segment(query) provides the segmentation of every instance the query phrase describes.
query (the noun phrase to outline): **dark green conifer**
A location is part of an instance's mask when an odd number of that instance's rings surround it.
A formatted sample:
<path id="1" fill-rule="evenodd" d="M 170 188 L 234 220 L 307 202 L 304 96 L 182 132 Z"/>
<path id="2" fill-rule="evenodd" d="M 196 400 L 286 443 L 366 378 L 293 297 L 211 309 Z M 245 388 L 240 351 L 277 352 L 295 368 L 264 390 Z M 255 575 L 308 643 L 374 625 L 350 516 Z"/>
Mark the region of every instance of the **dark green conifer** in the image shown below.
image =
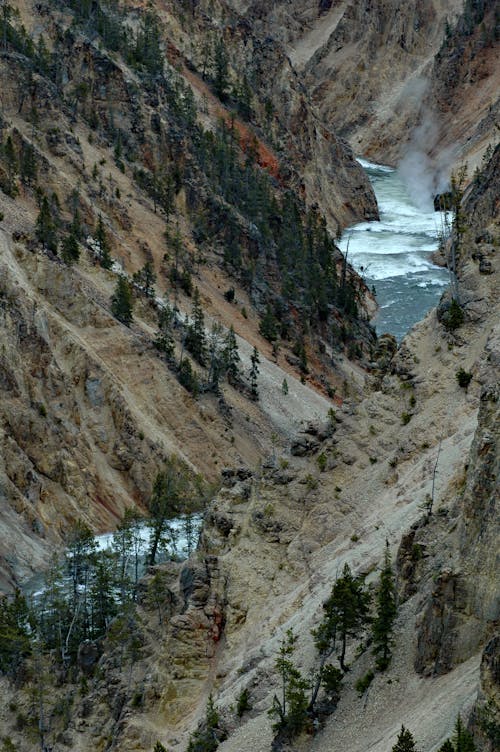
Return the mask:
<path id="1" fill-rule="evenodd" d="M 257 400 L 259 395 L 258 394 L 258 385 L 257 381 L 259 372 L 258 366 L 260 362 L 259 354 L 256 346 L 254 346 L 251 358 L 250 381 L 250 385 L 251 395 L 252 399 Z"/>
<path id="2" fill-rule="evenodd" d="M 188 325 L 185 342 L 186 347 L 200 365 L 205 365 L 206 361 L 207 351 L 204 316 L 200 296 L 199 289 L 196 287 L 194 291 L 191 315 L 191 321 Z"/>
<path id="3" fill-rule="evenodd" d="M 266 307 L 266 311 L 260 322 L 259 329 L 259 333 L 266 339 L 271 342 L 276 341 L 278 330 L 278 323 L 274 314 L 269 304 Z"/>
<path id="4" fill-rule="evenodd" d="M 157 278 L 154 269 L 154 267 L 151 261 L 147 261 L 143 268 L 133 275 L 134 282 L 140 287 L 144 295 L 151 298 L 154 297 L 154 287 Z"/>
<path id="5" fill-rule="evenodd" d="M 158 319 L 158 331 L 154 343 L 155 347 L 164 354 L 167 360 L 171 359 L 174 353 L 175 343 L 173 332 L 174 313 L 171 307 L 167 303 L 159 310 Z"/>
<path id="6" fill-rule="evenodd" d="M 240 379 L 240 373 L 239 364 L 241 361 L 238 350 L 235 332 L 233 326 L 231 325 L 226 336 L 223 353 L 223 359 L 225 368 L 229 382 L 234 384 Z"/>
<path id="7" fill-rule="evenodd" d="M 381 573 L 376 599 L 376 615 L 372 625 L 372 632 L 374 648 L 373 651 L 376 657 L 376 665 L 378 669 L 382 671 L 386 669 L 390 663 L 391 653 L 391 639 L 394 621 L 397 612 L 396 605 L 395 586 L 388 543 L 386 541 L 386 546 L 384 562 L 384 566 Z"/>
<path id="8" fill-rule="evenodd" d="M 133 316 L 132 312 L 133 306 L 131 287 L 128 281 L 125 277 L 120 275 L 118 278 L 115 290 L 111 300 L 111 309 L 114 316 L 120 321 L 127 326 L 130 326 L 133 320 Z"/>
<path id="9" fill-rule="evenodd" d="M 113 262 L 110 253 L 110 249 L 106 231 L 104 225 L 103 219 L 101 214 L 99 214 L 95 237 L 99 247 L 100 261 L 101 266 L 106 269 L 111 269 Z"/>
<path id="10" fill-rule="evenodd" d="M 342 576 L 336 580 L 330 596 L 323 606 L 325 613 L 325 621 L 327 628 L 325 635 L 320 635 L 316 638 L 328 642 L 338 637 L 341 641 L 341 653 L 339 657 L 340 665 L 343 671 L 347 671 L 345 660 L 347 637 L 355 637 L 368 621 L 368 612 L 370 597 L 361 580 L 353 576 L 348 563 L 344 567 Z"/>
<path id="11" fill-rule="evenodd" d="M 463 724 L 460 715 L 458 715 L 455 726 L 453 738 L 453 741 L 455 752 L 476 752 L 476 747 L 475 747 L 472 735 Z"/>
<path id="12" fill-rule="evenodd" d="M 68 235 L 66 235 L 62 242 L 61 255 L 66 264 L 71 265 L 79 260 L 79 247 L 77 237 L 72 230 Z"/>
<path id="13" fill-rule="evenodd" d="M 40 210 L 36 222 L 36 226 L 35 230 L 37 238 L 43 247 L 53 252 L 57 252 L 57 243 L 56 226 L 53 217 L 49 201 L 46 195 L 43 195 L 40 206 Z"/>
<path id="14" fill-rule="evenodd" d="M 279 737 L 283 739 L 291 739 L 302 731 L 307 720 L 307 714 L 308 702 L 306 692 L 309 686 L 308 682 L 303 678 L 293 661 L 297 638 L 290 628 L 281 642 L 279 653 L 275 665 L 277 671 L 280 678 L 280 696 L 274 694 L 272 707 L 268 715 L 277 718 L 273 728 Z"/>
<path id="15" fill-rule="evenodd" d="M 409 730 L 402 725 L 401 730 L 398 736 L 396 744 L 392 747 L 392 752 L 417 752 L 416 745 L 413 736 Z"/>
<path id="16" fill-rule="evenodd" d="M 30 144 L 24 142 L 22 147 L 20 161 L 20 173 L 21 181 L 26 185 L 30 185 L 36 181 L 37 173 L 37 168 L 34 147 Z"/>
<path id="17" fill-rule="evenodd" d="M 222 37 L 219 37 L 216 43 L 214 53 L 214 91 L 221 101 L 224 101 L 227 97 L 227 93 L 229 85 L 228 76 L 228 60 L 227 55 Z"/>

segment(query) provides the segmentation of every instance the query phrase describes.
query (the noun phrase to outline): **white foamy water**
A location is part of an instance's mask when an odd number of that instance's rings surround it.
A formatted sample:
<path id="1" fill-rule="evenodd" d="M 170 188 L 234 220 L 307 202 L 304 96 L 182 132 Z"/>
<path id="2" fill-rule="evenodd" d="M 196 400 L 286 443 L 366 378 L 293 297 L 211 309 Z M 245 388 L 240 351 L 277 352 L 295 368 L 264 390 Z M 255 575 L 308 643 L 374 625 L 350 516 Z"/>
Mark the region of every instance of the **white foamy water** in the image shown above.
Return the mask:
<path id="1" fill-rule="evenodd" d="M 433 211 L 432 197 L 424 197 L 422 203 L 429 207 L 425 210 L 419 209 L 411 199 L 401 178 L 395 169 L 359 159 L 373 186 L 379 207 L 380 221 L 360 223 L 349 228 L 344 232 L 339 244 L 343 251 L 348 253 L 348 260 L 363 277 L 369 286 L 375 288 L 380 309 L 374 322 L 378 333 L 389 332 L 395 335 L 398 340 L 437 302 L 443 290 L 448 284 L 448 272 L 430 262 L 430 254 L 437 248 L 444 221 L 443 213 Z"/>

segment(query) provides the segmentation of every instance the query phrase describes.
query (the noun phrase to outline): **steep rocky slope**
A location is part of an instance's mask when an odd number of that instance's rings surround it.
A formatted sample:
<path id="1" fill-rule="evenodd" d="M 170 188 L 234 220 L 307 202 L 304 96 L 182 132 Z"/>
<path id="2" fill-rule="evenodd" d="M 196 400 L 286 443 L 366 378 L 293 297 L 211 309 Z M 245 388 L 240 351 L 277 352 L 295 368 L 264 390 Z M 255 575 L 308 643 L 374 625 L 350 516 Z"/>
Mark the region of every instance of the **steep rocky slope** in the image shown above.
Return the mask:
<path id="1" fill-rule="evenodd" d="M 0 181 L 2 186 L 1 282 L 2 288 L 2 499 L 2 584 L 20 579 L 79 516 L 97 530 L 112 527 L 127 506 L 147 503 L 155 475 L 168 453 L 178 452 L 209 480 L 217 480 L 221 464 L 255 464 L 274 431 L 290 434 L 309 414 L 325 416 L 331 403 L 323 396 L 340 386 L 348 372 L 328 324 L 331 316 L 341 332 L 345 320 L 340 309 L 324 311 L 321 321 L 312 313 L 308 322 L 326 342 L 322 354 L 311 349 L 313 335 L 300 346 L 310 353 L 308 383 L 293 352 L 307 310 L 298 299 L 285 306 L 273 249 L 264 245 L 257 227 L 244 215 L 244 198 L 230 196 L 203 172 L 200 139 L 211 149 L 221 117 L 229 123 L 231 103 L 221 102 L 173 42 L 188 45 L 189 38 L 172 13 L 159 4 L 164 26 L 138 6 L 129 8 L 127 16 L 106 16 L 111 28 L 134 30 L 150 22 L 159 34 L 146 65 L 157 67 L 154 78 L 144 62 L 136 62 L 122 37 L 96 42 L 95 17 L 71 3 L 14 3 L 5 23 L 1 60 L 2 94 Z M 128 330 L 110 316 L 110 302 L 120 266 L 130 276 L 149 262 L 158 278 L 157 295 L 166 294 L 179 310 L 179 319 L 191 311 L 191 291 L 178 285 L 178 268 L 199 287 L 207 322 L 234 327 L 239 336 L 243 375 L 247 378 L 253 345 L 261 352 L 261 402 L 256 404 L 229 386 L 224 395 L 208 394 L 196 403 L 158 356 L 152 344 L 157 328 L 157 303 L 137 297 L 134 326 Z M 287 118 L 274 124 L 283 139 L 279 161 L 259 125 L 236 119 L 237 139 L 232 149 L 233 170 L 240 169 L 253 138 L 256 166 L 246 168 L 245 181 L 263 182 L 269 203 L 302 184 L 301 171 L 310 158 L 331 170 L 335 156 L 323 137 L 303 144 Z M 376 213 L 373 195 L 364 175 L 347 150 L 338 145 L 335 154 L 347 177 L 329 205 L 336 224 Z M 61 241 L 77 216 L 81 261 L 71 268 L 37 240 L 37 218 L 45 191 Z M 281 352 L 257 332 L 267 301 L 278 304 L 289 330 Z M 98 268 L 94 235 L 100 216 L 116 265 L 111 273 Z M 227 233 L 238 247 L 239 266 L 227 263 Z M 365 308 L 363 283 L 346 271 L 361 308 Z M 359 323 L 368 356 L 373 335 L 362 312 Z M 313 113 L 303 104 L 304 128 L 317 132 Z M 333 265 L 342 266 L 341 255 L 328 240 Z M 285 376 L 289 382 L 289 401 L 284 399 L 280 389 Z M 273 203 L 276 228 L 282 224 L 279 206 Z M 197 31 L 211 41 L 211 25 Z M 332 370 L 333 348 L 339 365 Z M 232 303 L 223 294 L 232 288 Z M 261 106 L 255 99 L 256 121 Z M 179 340 L 177 358 L 184 351 Z M 17 542 L 12 548 L 9 530 Z"/>
<path id="2" fill-rule="evenodd" d="M 139 584 L 136 610 L 123 625 L 117 620 L 107 639 L 80 646 L 74 677 L 55 669 L 54 655 L 33 655 L 18 683 L 0 677 L 0 734 L 23 752 L 40 747 L 40 730 L 61 750 L 152 750 L 159 739 L 168 749 L 184 750 L 212 694 L 228 733 L 220 751 L 269 750 L 273 739 L 268 711 L 279 684 L 274 660 L 287 627 L 298 634 L 297 662 L 305 675 L 315 662 L 311 630 L 345 562 L 374 588 L 387 539 L 397 566 L 399 601 L 393 662 L 360 699 L 354 685 L 374 665 L 370 649 L 349 642 L 349 670 L 336 712 L 292 744 L 293 750 L 387 751 L 403 723 L 413 731 L 421 750 L 436 750 L 452 730 L 457 714 L 471 715 L 478 745 L 494 750 L 483 719 L 498 724 L 498 377 L 500 334 L 498 329 L 499 147 L 466 193 L 457 252 L 458 291 L 465 320 L 452 332 L 442 324 L 451 295 L 409 334 L 397 352 L 390 337 L 376 344 L 363 318 L 369 308 L 362 286 L 352 274 L 362 312 L 359 322 L 343 317 L 341 306 L 330 306 L 326 323 L 311 316 L 307 342 L 308 374 L 285 338 L 277 351 L 258 331 L 265 301 L 278 291 L 279 270 L 271 265 L 250 284 L 223 261 L 225 238 L 210 231 L 234 219 L 243 256 L 258 252 L 255 229 L 240 209 L 226 214 L 229 202 L 203 177 L 183 119 L 193 114 L 213 135 L 238 101 L 230 92 L 215 97 L 213 73 L 203 77 L 205 47 L 220 35 L 228 51 L 230 80 L 240 84 L 245 73 L 262 92 L 249 119 L 235 117 L 240 163 L 254 135 L 257 164 L 271 175 L 275 201 L 284 187 L 321 204 L 333 229 L 374 212 L 373 199 L 345 144 L 330 130 L 333 96 L 341 97 L 341 80 L 329 78 L 343 55 L 334 43 L 345 42 L 342 74 L 352 107 L 338 108 L 353 144 L 388 162 L 403 152 L 391 139 L 419 118 L 421 93 L 390 122 L 389 88 L 396 98 L 420 65 L 429 68 L 440 41 L 444 15 L 457 10 L 454 3 L 410 3 L 405 14 L 386 3 L 322 3 L 320 15 L 313 4 L 202 3 L 156 4 L 167 31 L 169 85 L 151 79 L 115 49 L 111 54 L 85 26 L 72 25 L 71 3 L 16 3 L 31 34 L 43 30 L 57 55 L 51 73 L 26 66 L 26 50 L 2 50 L 2 140 L 11 137 L 18 155 L 35 148 L 39 185 L 59 195 L 62 227 L 70 225 L 75 187 L 85 235 L 94 234 L 99 213 L 103 216 L 113 255 L 130 275 L 150 260 L 158 275 L 157 292 L 175 300 L 182 320 L 191 310 L 191 298 L 172 283 L 171 269 L 181 242 L 209 324 L 235 325 L 245 377 L 254 344 L 261 353 L 258 403 L 230 384 L 195 400 L 178 382 L 177 373 L 154 348 L 158 302 L 137 294 L 131 328 L 117 322 L 109 308 L 119 269 L 103 270 L 97 263 L 94 241 L 80 243 L 81 261 L 71 268 L 34 240 L 40 197 L 31 178 L 15 180 L 18 196 L 1 194 L 0 265 L 0 588 L 7 589 L 45 561 L 78 517 L 97 530 L 112 528 L 125 508 L 146 505 L 155 475 L 172 451 L 213 482 L 228 467 L 207 511 L 199 549 L 189 561 L 153 568 Z M 157 206 L 162 165 L 177 183 L 167 211 Z M 364 123 L 358 113 L 378 98 L 389 106 L 381 120 Z M 356 363 L 349 360 L 346 343 L 333 333 L 353 326 L 358 352 Z M 451 48 L 436 63 L 435 92 L 451 71 Z M 13 169 L 4 146 L 0 178 L 8 190 Z M 243 688 L 248 690 L 251 708 L 239 718 L 234 709 Z M 468 114 L 452 138 L 465 139 L 477 122 Z M 136 1 L 129 28 L 140 28 L 145 4 Z M 221 211 L 198 225 L 192 216 L 200 207 Z M 477 90 L 494 85 L 494 57 Z M 398 85 L 389 77 L 385 50 L 394 56 Z M 459 368 L 472 375 L 467 390 L 458 385 Z M 184 340 L 177 334 L 175 356 L 184 353 Z M 40 717 L 39 690 L 43 688 L 45 721 Z"/>
<path id="3" fill-rule="evenodd" d="M 395 164 L 409 152 L 418 152 L 421 158 L 430 158 L 437 183 L 448 178 L 450 169 L 467 160 L 471 169 L 478 165 L 488 143 L 495 143 L 495 125 L 498 121 L 498 87 L 500 72 L 498 66 L 498 14 L 495 2 L 466 3 L 436 0 L 406 3 L 404 7 L 390 2 L 278 3 L 268 7 L 258 3 L 245 4 L 245 15 L 253 23 L 263 25 L 268 33 L 282 40 L 292 64 L 306 87 L 322 121 L 331 125 L 349 142 L 356 153 Z"/>

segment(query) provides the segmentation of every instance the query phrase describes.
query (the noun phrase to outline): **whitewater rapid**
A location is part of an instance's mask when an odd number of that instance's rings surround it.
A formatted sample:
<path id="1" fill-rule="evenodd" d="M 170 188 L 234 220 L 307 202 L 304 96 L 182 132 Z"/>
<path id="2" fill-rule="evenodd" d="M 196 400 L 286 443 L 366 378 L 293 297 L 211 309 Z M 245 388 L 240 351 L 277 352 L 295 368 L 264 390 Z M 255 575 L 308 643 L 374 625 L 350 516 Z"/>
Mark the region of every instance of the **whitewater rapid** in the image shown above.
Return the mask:
<path id="1" fill-rule="evenodd" d="M 428 197 L 428 206 L 424 209 L 418 208 L 397 171 L 393 168 L 359 159 L 359 163 L 365 170 L 373 187 L 379 207 L 380 221 L 365 222 L 350 227 L 343 234 L 338 246 L 348 255 L 348 260 L 370 287 L 375 289 L 379 310 L 374 322 L 377 333 L 391 332 L 399 341 L 416 322 L 422 319 L 429 309 L 435 305 L 449 281 L 447 270 L 435 266 L 430 259 L 431 253 L 437 249 L 445 224 L 444 213 L 434 211 L 432 197 Z"/>

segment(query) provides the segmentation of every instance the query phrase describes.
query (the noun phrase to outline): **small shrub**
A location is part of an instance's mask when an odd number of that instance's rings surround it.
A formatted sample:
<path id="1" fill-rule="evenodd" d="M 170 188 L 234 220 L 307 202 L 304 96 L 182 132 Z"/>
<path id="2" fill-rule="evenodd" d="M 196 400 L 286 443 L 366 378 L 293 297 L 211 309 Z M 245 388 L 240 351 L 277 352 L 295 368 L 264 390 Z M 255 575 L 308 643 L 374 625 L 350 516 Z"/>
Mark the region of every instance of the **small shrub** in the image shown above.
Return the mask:
<path id="1" fill-rule="evenodd" d="M 412 417 L 412 414 L 408 412 L 403 412 L 401 416 L 401 419 L 402 425 L 407 425 L 410 421 Z"/>
<path id="2" fill-rule="evenodd" d="M 45 406 L 43 403 L 39 403 L 38 406 L 38 412 L 41 417 L 46 418 L 47 416 L 47 411 Z"/>
<path id="3" fill-rule="evenodd" d="M 308 490 L 313 490 L 317 488 L 318 484 L 318 482 L 316 478 L 315 478 L 310 474 L 308 474 L 305 479 L 305 484 Z"/>
<path id="4" fill-rule="evenodd" d="M 360 697 L 364 694 L 370 685 L 373 680 L 375 675 L 373 670 L 369 670 L 364 676 L 357 680 L 355 684 L 355 688 L 358 693 Z"/>
<path id="5" fill-rule="evenodd" d="M 234 302 L 235 296 L 235 291 L 234 287 L 231 287 L 225 291 L 224 294 L 224 298 L 230 303 Z"/>
<path id="6" fill-rule="evenodd" d="M 372 465 L 377 463 L 377 459 L 378 458 L 370 456 L 372 457 L 369 457 L 369 460 Z"/>
<path id="7" fill-rule="evenodd" d="M 246 320 L 248 317 L 248 315 L 245 307 L 242 307 L 241 310 L 241 314 Z"/>
<path id="8" fill-rule="evenodd" d="M 472 379 L 472 373 L 466 371 L 461 367 L 456 374 L 456 379 L 460 387 L 466 390 L 468 387 Z"/>
<path id="9" fill-rule="evenodd" d="M 326 469 L 327 463 L 327 458 L 326 453 L 322 452 L 318 455 L 317 460 L 317 464 L 320 471 L 322 472 Z"/>
<path id="10" fill-rule="evenodd" d="M 353 534 L 350 539 L 352 542 L 356 542 L 359 541 L 359 536 L 357 534 Z"/>
<path id="11" fill-rule="evenodd" d="M 455 299 L 452 299 L 450 306 L 443 318 L 443 323 L 445 327 L 448 331 L 454 331 L 462 325 L 464 321 L 464 314 L 463 310 L 459 304 Z"/>
<path id="12" fill-rule="evenodd" d="M 136 690 L 133 695 L 131 701 L 131 707 L 135 708 L 139 708 L 142 707 L 143 703 L 143 694 L 142 690 Z"/>
<path id="13" fill-rule="evenodd" d="M 250 703 L 249 696 L 249 692 L 248 688 L 243 688 L 237 699 L 236 711 L 237 715 L 241 718 L 245 712 L 249 711 L 252 707 Z"/>

